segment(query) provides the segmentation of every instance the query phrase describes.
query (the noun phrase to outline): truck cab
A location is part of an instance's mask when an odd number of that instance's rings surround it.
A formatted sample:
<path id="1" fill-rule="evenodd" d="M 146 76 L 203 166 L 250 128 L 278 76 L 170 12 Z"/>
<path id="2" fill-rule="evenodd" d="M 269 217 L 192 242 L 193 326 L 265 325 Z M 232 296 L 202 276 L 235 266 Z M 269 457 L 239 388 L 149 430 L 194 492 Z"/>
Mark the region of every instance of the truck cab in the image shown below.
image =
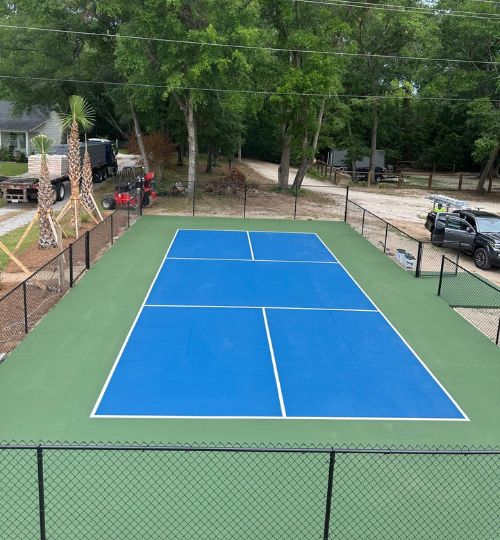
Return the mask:
<path id="1" fill-rule="evenodd" d="M 429 212 L 425 226 L 431 233 L 431 240 L 434 245 L 455 249 L 473 256 L 476 267 L 487 270 L 493 266 L 500 266 L 500 216 L 488 212 L 466 209 L 468 210 L 456 210 L 452 212 Z"/>

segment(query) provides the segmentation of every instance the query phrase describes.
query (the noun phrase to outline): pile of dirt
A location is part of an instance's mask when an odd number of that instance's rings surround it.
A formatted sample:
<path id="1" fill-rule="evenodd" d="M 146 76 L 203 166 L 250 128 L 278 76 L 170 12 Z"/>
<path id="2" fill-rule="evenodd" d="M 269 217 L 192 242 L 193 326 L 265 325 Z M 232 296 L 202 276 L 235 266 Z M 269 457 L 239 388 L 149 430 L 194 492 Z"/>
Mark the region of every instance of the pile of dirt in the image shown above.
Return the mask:
<path id="1" fill-rule="evenodd" d="M 233 195 L 237 193 L 237 191 L 245 189 L 246 181 L 246 176 L 237 168 L 233 168 L 229 175 L 210 181 L 205 188 L 206 192 L 222 195 Z"/>

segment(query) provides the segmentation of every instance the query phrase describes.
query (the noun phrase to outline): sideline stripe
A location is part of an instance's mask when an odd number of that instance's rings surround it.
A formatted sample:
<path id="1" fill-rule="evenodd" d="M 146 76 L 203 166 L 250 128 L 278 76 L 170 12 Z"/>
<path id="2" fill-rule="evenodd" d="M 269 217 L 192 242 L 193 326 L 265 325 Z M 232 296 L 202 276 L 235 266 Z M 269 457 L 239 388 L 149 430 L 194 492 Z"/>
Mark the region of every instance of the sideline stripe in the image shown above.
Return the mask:
<path id="1" fill-rule="evenodd" d="M 97 417 L 96 413 L 102 399 L 106 391 L 112 377 L 116 369 L 133 331 L 146 304 L 147 299 L 160 273 L 167 258 L 169 252 L 177 236 L 179 229 L 177 229 L 158 269 L 154 277 L 135 318 L 124 341 L 117 357 L 108 376 L 91 413 L 90 418 Z"/>
<path id="2" fill-rule="evenodd" d="M 398 336 L 433 379 L 462 415 L 464 421 L 470 421 L 469 417 L 465 413 L 451 395 L 432 372 L 406 340 L 389 320 L 385 315 L 359 284 L 339 260 L 340 265 L 347 274 L 365 296 L 373 305 L 384 319 Z M 332 252 L 319 236 L 317 233 L 314 233 L 327 250 L 334 256 Z"/>
<path id="3" fill-rule="evenodd" d="M 271 337 L 266 313 L 265 308 L 262 308 L 262 312 L 268 341 L 273 368 L 276 384 L 281 411 L 283 417 L 286 417 L 286 410 L 282 393 L 281 385 L 275 357 L 274 350 Z"/>

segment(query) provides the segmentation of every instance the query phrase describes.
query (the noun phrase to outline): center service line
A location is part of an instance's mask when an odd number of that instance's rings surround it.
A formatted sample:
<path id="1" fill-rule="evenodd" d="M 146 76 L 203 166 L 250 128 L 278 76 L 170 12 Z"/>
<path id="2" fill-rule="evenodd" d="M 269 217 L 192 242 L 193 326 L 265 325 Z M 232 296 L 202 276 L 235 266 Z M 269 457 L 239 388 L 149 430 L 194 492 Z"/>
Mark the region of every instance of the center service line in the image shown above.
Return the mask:
<path id="1" fill-rule="evenodd" d="M 263 317 L 268 341 L 273 368 L 277 389 L 282 416 L 285 417 L 287 416 L 283 397 L 275 356 L 269 328 L 265 308 L 262 308 Z"/>
<path id="2" fill-rule="evenodd" d="M 249 231 L 246 231 L 247 236 L 252 260 L 255 260 L 254 254 L 250 237 Z"/>

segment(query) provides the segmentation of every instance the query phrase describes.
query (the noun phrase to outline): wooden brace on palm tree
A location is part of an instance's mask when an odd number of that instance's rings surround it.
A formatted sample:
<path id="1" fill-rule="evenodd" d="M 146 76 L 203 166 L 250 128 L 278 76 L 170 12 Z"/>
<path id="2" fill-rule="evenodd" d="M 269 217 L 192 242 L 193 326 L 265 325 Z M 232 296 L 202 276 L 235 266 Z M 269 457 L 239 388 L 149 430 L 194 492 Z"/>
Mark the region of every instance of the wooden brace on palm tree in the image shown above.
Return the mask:
<path id="1" fill-rule="evenodd" d="M 69 200 L 56 219 L 59 224 L 69 211 L 72 215 L 72 224 L 74 225 L 76 238 L 79 238 L 80 218 L 81 211 L 88 213 L 95 222 L 99 222 L 94 215 L 92 209 L 86 207 L 81 197 L 80 190 L 81 169 L 80 154 L 80 147 L 79 128 L 86 132 L 94 125 L 94 115 L 93 111 L 85 99 L 80 96 L 73 95 L 69 97 L 70 110 L 69 114 L 61 118 L 61 122 L 64 129 L 69 129 L 68 146 L 69 180 L 70 178 L 71 195 Z"/>
<path id="2" fill-rule="evenodd" d="M 53 217 L 52 208 L 54 197 L 53 189 L 50 181 L 50 177 L 46 157 L 53 145 L 53 141 L 49 139 L 44 135 L 40 135 L 32 139 L 33 148 L 41 155 L 41 162 L 40 175 L 38 185 L 38 205 L 36 213 L 11 252 L 3 243 L 0 243 L 0 249 L 5 252 L 10 259 L 26 274 L 30 276 L 30 272 L 27 268 L 15 255 L 22 245 L 33 227 L 37 222 L 39 225 L 39 245 L 40 249 L 55 248 L 60 245 L 59 237 L 56 230 L 57 225 Z"/>

